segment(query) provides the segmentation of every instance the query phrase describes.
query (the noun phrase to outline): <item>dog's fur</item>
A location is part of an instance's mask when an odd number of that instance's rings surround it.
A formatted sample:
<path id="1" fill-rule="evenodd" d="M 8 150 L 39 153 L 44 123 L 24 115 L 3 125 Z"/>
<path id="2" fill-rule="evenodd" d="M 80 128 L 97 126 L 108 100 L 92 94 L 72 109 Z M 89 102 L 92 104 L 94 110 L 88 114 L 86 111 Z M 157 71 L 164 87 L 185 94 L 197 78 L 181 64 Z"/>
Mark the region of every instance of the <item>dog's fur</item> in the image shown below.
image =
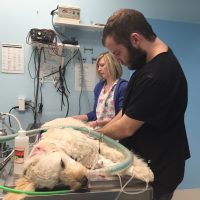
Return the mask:
<path id="1" fill-rule="evenodd" d="M 95 169 L 109 166 L 121 162 L 124 158 L 123 154 L 117 150 L 108 146 L 104 143 L 100 143 L 100 155 L 99 152 L 99 141 L 93 139 L 87 135 L 71 128 L 52 128 L 55 127 L 71 125 L 90 128 L 83 123 L 72 118 L 61 118 L 48 122 L 42 126 L 47 127 L 51 127 L 43 134 L 42 138 L 33 148 L 25 164 L 23 177 L 16 182 L 16 189 L 31 191 L 33 191 L 37 188 L 53 188 L 60 183 L 70 186 L 70 188 L 75 190 L 86 184 L 86 177 L 90 178 L 91 169 Z M 133 165 L 126 170 L 120 173 L 122 175 L 129 175 L 146 182 L 153 181 L 154 176 L 147 164 L 140 158 L 134 154 L 133 157 Z M 10 193 L 5 196 L 3 200 L 20 200 L 24 199 L 25 195 Z"/>

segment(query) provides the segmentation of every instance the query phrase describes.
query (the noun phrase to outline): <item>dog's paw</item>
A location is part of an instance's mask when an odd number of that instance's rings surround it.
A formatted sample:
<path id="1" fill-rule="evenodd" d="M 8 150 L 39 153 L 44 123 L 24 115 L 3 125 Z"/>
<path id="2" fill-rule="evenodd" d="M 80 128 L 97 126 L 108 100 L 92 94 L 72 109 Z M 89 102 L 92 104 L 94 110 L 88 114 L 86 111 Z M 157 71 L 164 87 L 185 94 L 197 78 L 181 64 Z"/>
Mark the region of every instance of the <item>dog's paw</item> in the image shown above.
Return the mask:
<path id="1" fill-rule="evenodd" d="M 23 200 L 25 197 L 25 195 L 21 194 L 11 193 L 9 193 L 5 195 L 3 199 L 4 200 Z"/>
<path id="2" fill-rule="evenodd" d="M 127 170 L 127 174 L 134 177 L 135 178 L 141 180 L 145 182 L 152 182 L 154 179 L 154 175 L 152 171 L 148 165 L 143 161 L 144 160 L 138 157 L 139 156 L 134 155 L 133 161 L 133 165 Z"/>

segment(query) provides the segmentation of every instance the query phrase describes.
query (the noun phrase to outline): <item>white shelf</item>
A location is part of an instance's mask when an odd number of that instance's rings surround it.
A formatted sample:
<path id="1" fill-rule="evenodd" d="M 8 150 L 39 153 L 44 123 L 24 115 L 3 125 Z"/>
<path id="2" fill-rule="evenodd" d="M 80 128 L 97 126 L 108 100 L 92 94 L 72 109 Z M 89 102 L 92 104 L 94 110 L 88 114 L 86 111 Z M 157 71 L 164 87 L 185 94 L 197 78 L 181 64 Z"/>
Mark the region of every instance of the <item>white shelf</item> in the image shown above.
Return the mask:
<path id="1" fill-rule="evenodd" d="M 66 44 L 58 43 L 57 45 L 59 46 L 63 46 L 64 44 L 64 48 L 67 49 L 79 49 L 80 47 L 80 45 L 76 45 Z"/>
<path id="2" fill-rule="evenodd" d="M 80 48 L 80 45 L 75 45 L 67 44 L 57 43 L 57 46 L 60 47 L 64 47 L 64 49 L 66 49 L 75 50 Z M 51 44 L 48 45 L 48 44 L 41 43 L 37 42 L 33 42 L 31 45 L 34 47 L 38 46 L 37 47 L 39 48 L 46 47 L 46 48 L 51 47 Z"/>
<path id="3" fill-rule="evenodd" d="M 54 22 L 56 23 L 54 24 L 66 26 L 68 27 L 77 29 L 87 31 L 102 31 L 104 27 L 104 25 L 94 25 L 80 24 L 75 21 L 72 20 L 71 22 L 69 19 L 65 18 L 57 17 Z"/>

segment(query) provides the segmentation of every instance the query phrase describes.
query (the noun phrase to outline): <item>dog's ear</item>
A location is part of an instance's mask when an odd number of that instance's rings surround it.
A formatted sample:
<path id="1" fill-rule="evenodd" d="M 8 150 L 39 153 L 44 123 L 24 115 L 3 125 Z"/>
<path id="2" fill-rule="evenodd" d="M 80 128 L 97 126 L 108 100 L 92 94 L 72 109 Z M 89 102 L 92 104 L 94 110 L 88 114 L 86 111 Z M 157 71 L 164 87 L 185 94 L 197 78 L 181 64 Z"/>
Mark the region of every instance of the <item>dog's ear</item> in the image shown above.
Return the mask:
<path id="1" fill-rule="evenodd" d="M 60 162 L 62 169 L 65 169 L 65 164 L 63 160 L 61 158 L 61 164 Z"/>
<path id="2" fill-rule="evenodd" d="M 81 163 L 77 162 L 68 155 L 62 152 L 60 152 L 61 156 L 60 164 L 62 169 L 61 170 L 59 176 L 60 181 L 65 185 L 70 187 L 73 190 L 81 189 L 79 188 L 88 181 L 86 181 L 87 170 Z"/>
<path id="3" fill-rule="evenodd" d="M 35 191 L 35 187 L 34 183 L 30 180 L 24 177 L 22 178 L 21 178 L 16 181 L 16 185 L 15 189 L 27 191 Z M 22 200 L 28 195 L 24 194 L 10 193 L 8 193 L 8 195 L 7 193 L 3 199 L 4 200 Z"/>

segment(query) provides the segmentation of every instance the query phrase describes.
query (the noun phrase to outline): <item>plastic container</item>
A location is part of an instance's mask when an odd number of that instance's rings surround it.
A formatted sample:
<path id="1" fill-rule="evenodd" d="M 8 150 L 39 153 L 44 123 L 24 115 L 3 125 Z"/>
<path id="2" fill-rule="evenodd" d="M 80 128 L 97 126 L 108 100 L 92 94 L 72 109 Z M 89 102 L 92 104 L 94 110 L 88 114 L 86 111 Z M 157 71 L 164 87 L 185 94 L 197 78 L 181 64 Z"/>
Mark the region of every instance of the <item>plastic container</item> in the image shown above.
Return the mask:
<path id="1" fill-rule="evenodd" d="M 26 132 L 23 130 L 21 130 L 18 132 L 18 136 L 15 137 L 14 152 L 14 175 L 22 176 L 21 175 L 23 174 L 24 164 L 25 161 L 29 153 L 29 138 L 30 137 L 26 136 Z"/>

